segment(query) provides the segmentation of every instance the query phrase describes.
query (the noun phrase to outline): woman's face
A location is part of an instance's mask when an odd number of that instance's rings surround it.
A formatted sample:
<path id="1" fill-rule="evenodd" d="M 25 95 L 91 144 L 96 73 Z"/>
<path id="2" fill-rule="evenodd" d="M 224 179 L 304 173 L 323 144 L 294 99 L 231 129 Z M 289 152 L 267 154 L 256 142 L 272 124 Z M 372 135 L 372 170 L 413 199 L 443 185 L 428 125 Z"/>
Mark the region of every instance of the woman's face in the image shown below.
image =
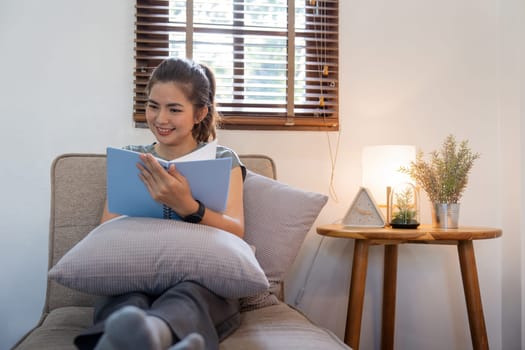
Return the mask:
<path id="1" fill-rule="evenodd" d="M 146 108 L 146 117 L 147 123 L 150 129 L 155 136 L 160 145 L 167 147 L 174 147 L 183 148 L 188 147 L 190 151 L 195 147 L 196 143 L 192 135 L 192 131 L 194 124 L 200 121 L 200 117 L 196 115 L 195 108 L 177 84 L 170 82 L 160 82 L 153 85 L 150 91 Z"/>

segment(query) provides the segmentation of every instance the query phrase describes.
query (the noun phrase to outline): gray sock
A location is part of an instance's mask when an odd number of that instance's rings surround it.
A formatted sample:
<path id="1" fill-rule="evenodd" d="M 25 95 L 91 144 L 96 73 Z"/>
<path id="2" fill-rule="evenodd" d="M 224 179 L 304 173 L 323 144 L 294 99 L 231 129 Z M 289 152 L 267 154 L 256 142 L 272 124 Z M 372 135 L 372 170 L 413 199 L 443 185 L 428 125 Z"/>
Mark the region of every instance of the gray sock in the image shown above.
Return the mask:
<path id="1" fill-rule="evenodd" d="M 99 341 L 95 349 L 96 350 L 164 350 L 167 346 L 162 335 L 166 330 L 170 332 L 168 327 L 164 323 L 165 330 L 154 325 L 162 325 L 155 322 L 148 322 L 149 318 L 143 310 L 133 306 L 127 306 L 112 314 L 106 321 L 104 334 Z"/>
<path id="2" fill-rule="evenodd" d="M 170 350 L 204 350 L 205 348 L 205 341 L 203 337 L 199 334 L 197 333 L 191 333 L 185 337 L 176 344 L 173 346 L 168 349 Z"/>

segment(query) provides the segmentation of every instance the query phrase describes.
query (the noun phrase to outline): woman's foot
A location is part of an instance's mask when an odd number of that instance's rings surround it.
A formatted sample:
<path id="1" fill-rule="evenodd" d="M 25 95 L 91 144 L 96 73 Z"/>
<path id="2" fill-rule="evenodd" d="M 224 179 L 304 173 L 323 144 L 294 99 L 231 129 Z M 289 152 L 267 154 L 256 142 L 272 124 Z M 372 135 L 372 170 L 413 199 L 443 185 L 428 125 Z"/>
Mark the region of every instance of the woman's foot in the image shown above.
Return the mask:
<path id="1" fill-rule="evenodd" d="M 205 348 L 205 341 L 203 337 L 199 334 L 197 333 L 191 333 L 188 335 L 176 344 L 173 346 L 168 349 L 170 350 L 204 350 Z"/>
<path id="2" fill-rule="evenodd" d="M 133 306 L 127 306 L 112 314 L 106 321 L 104 334 L 96 346 L 95 350 L 163 350 L 169 347 L 172 341 L 171 331 L 165 322 L 159 318 L 147 315 L 143 310 Z"/>

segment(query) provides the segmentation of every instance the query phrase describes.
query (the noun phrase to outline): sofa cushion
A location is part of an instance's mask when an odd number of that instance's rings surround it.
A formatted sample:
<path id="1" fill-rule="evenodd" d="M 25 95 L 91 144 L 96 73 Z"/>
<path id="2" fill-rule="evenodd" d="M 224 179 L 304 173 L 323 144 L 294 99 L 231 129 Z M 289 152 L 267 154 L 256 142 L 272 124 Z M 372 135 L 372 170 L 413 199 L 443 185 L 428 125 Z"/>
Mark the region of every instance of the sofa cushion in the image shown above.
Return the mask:
<path id="1" fill-rule="evenodd" d="M 230 233 L 208 226 L 173 220 L 146 218 L 118 217 L 97 227 L 63 256 L 49 272 L 49 277 L 68 287 L 88 293 L 100 295 L 116 295 L 128 292 L 137 291 L 153 294 L 159 294 L 169 287 L 183 280 L 194 280 L 225 298 L 239 298 L 254 295 L 268 289 L 268 282 L 249 245 L 238 237 Z"/>
<path id="2" fill-rule="evenodd" d="M 76 348 L 73 344 L 74 337 L 87 328 L 92 325 L 93 311 L 93 307 L 77 307 L 72 306 L 58 308 L 47 314 L 40 324 L 25 337 L 19 343 L 14 349 L 19 350 L 75 350 Z"/>
<path id="3" fill-rule="evenodd" d="M 241 327 L 237 330 L 220 344 L 220 350 L 235 350 L 246 349 L 253 350 L 280 349 L 323 350 L 346 350 L 351 349 L 346 345 L 330 331 L 315 325 L 298 311 L 283 303 L 247 312 L 241 313 Z"/>
<path id="4" fill-rule="evenodd" d="M 247 312 L 241 313 L 241 326 L 220 344 L 219 350 L 248 350 L 298 349 L 313 350 L 325 349 L 336 350 L 346 350 L 350 349 L 332 333 L 311 323 L 307 318 L 297 311 L 284 303 L 278 303 L 277 305 Z M 93 314 L 93 307 L 62 307 L 52 311 L 44 320 L 41 325 L 27 335 L 14 349 L 19 350 L 74 350 L 73 340 L 76 335 L 91 325 Z"/>
<path id="5" fill-rule="evenodd" d="M 306 236 L 327 200 L 327 196 L 318 193 L 306 191 L 248 171 L 244 186 L 245 241 L 256 248 L 255 254 L 270 283 L 271 295 L 267 292 L 241 301 L 242 309 L 248 309 L 275 304 L 276 300 L 274 295 L 279 295 L 282 282 L 285 274 L 291 266 Z"/>

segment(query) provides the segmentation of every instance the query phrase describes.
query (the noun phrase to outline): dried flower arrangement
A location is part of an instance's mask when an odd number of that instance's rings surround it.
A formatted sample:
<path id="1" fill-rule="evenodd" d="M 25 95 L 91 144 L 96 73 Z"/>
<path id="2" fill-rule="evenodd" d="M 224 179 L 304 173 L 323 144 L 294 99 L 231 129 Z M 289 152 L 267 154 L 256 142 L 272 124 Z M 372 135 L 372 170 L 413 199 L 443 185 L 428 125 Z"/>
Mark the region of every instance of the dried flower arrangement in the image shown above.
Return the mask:
<path id="1" fill-rule="evenodd" d="M 444 141 L 441 150 L 430 152 L 431 158 L 429 162 L 424 161 L 424 152 L 419 151 L 414 162 L 411 162 L 410 167 L 402 167 L 400 171 L 409 175 L 427 194 L 430 200 L 434 203 L 458 203 L 462 196 L 468 182 L 468 175 L 475 161 L 481 155 L 472 152 L 468 145 L 468 141 L 464 140 L 458 144 L 454 136 L 450 134 Z"/>

